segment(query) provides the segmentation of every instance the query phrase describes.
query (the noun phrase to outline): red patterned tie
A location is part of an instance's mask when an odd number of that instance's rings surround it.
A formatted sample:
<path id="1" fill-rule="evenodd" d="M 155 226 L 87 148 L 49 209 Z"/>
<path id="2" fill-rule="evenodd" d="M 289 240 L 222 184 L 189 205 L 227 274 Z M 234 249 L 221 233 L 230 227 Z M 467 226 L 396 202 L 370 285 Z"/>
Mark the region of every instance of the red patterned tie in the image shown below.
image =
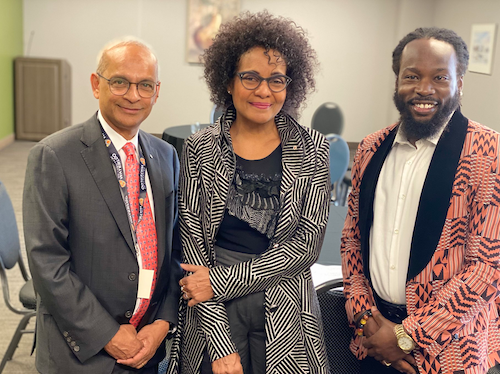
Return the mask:
<path id="1" fill-rule="evenodd" d="M 143 215 L 141 221 L 137 224 L 139 209 L 139 171 L 139 164 L 136 157 L 135 147 L 132 143 L 128 142 L 122 147 L 127 157 L 125 165 L 126 180 L 130 206 L 134 223 L 136 227 L 136 236 L 140 249 L 143 269 L 149 269 L 154 271 L 153 282 L 149 299 L 140 299 L 139 307 L 130 320 L 131 324 L 137 327 L 148 308 L 150 300 L 155 287 L 157 275 L 157 238 L 155 224 L 147 194 L 144 203 Z M 142 159 L 141 162 L 146 162 Z"/>

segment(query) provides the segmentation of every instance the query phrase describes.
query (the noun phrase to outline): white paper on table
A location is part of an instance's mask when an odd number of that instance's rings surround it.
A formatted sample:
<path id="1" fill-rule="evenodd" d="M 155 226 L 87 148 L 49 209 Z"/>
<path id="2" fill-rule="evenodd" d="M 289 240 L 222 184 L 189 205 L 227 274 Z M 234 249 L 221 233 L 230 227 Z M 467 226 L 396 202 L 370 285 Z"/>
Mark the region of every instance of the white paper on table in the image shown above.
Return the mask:
<path id="1" fill-rule="evenodd" d="M 316 263 L 311 266 L 311 271 L 313 283 L 315 287 L 327 281 L 334 279 L 342 278 L 342 269 L 340 265 L 323 265 Z"/>

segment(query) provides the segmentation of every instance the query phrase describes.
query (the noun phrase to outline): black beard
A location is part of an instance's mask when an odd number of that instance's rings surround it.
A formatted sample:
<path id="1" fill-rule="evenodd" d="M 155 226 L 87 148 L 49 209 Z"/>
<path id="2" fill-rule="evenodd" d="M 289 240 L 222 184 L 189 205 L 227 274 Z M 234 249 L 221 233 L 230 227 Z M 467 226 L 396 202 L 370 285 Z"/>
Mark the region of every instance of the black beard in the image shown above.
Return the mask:
<path id="1" fill-rule="evenodd" d="M 401 128 L 403 132 L 408 139 L 413 139 L 417 140 L 430 138 L 438 133 L 449 117 L 458 107 L 460 102 L 460 97 L 458 89 L 455 94 L 447 103 L 442 106 L 439 106 L 437 111 L 430 120 L 424 121 L 419 121 L 414 118 L 410 110 L 410 104 L 404 101 L 400 95 L 399 96 L 396 89 L 393 98 L 396 107 L 400 113 L 400 118 Z M 422 97 L 418 100 L 423 100 L 436 101 L 433 97 Z"/>

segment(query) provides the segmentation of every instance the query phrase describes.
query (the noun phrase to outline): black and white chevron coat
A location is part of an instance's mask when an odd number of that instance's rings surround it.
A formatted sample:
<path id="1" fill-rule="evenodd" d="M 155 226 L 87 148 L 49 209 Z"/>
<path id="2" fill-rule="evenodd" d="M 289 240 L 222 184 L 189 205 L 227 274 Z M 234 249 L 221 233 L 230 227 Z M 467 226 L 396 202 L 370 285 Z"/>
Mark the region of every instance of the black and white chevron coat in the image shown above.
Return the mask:
<path id="1" fill-rule="evenodd" d="M 324 136 L 316 131 L 301 126 L 289 116 L 280 112 L 275 120 L 281 138 L 283 171 L 280 194 L 281 208 L 275 232 L 267 251 L 253 259 L 227 268 L 214 265 L 214 244 L 216 235 L 224 214 L 228 192 L 234 176 L 236 163 L 229 132 L 236 113 L 232 106 L 217 123 L 193 135 L 185 141 L 181 162 L 179 197 L 180 224 L 184 261 L 191 264 L 202 265 L 210 268 L 210 279 L 215 295 L 213 299 L 190 308 L 181 300 L 179 320 L 179 333 L 174 340 L 168 373 L 198 373 L 204 349 L 207 348 L 212 361 L 233 353 L 236 349 L 232 341 L 224 301 L 265 290 L 266 328 L 266 373 L 327 373 L 327 360 L 319 308 L 311 277 L 310 267 L 318 258 L 327 225 L 330 195 L 329 164 L 329 145 Z"/>

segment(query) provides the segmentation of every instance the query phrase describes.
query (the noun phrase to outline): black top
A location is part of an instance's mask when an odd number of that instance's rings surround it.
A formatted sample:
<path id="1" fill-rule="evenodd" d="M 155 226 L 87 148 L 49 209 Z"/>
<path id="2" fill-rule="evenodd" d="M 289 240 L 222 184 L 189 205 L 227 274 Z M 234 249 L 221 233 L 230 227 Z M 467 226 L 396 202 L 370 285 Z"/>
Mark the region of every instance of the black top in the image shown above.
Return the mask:
<path id="1" fill-rule="evenodd" d="M 273 236 L 280 207 L 280 189 L 282 174 L 282 154 L 280 145 L 268 156 L 259 160 L 246 160 L 236 155 L 236 171 L 234 179 L 229 191 L 225 214 L 217 235 L 215 244 L 220 247 L 238 252 L 260 254 L 268 248 L 270 239 Z"/>

